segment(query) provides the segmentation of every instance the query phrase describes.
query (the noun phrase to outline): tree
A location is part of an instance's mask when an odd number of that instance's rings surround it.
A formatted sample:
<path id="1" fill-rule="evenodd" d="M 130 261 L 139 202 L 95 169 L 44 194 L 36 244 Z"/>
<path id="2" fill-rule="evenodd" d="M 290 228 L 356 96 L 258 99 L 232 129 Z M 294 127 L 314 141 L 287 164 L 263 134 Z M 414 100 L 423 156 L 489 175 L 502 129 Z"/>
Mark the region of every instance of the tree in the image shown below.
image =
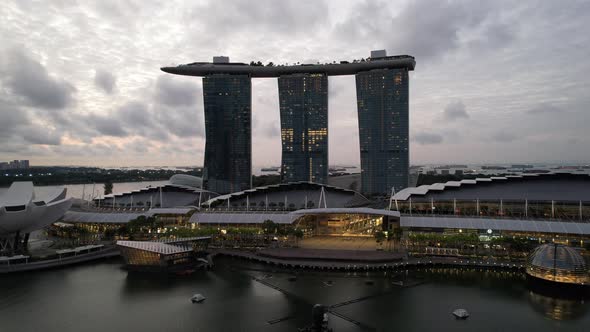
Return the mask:
<path id="1" fill-rule="evenodd" d="M 104 184 L 104 195 L 107 195 L 112 194 L 113 190 L 113 183 L 109 181 L 106 181 Z"/>
<path id="2" fill-rule="evenodd" d="M 277 226 L 272 220 L 266 220 L 262 223 L 262 227 L 265 234 L 273 234 L 276 232 Z"/>
<path id="3" fill-rule="evenodd" d="M 296 229 L 293 231 L 293 235 L 295 236 L 297 244 L 298 245 L 299 240 L 303 238 L 304 234 L 302 230 L 300 229 Z"/>
<path id="4" fill-rule="evenodd" d="M 393 229 L 389 234 L 388 232 L 388 237 L 389 237 L 394 240 L 393 246 L 395 247 L 393 249 L 395 250 L 396 241 L 399 245 L 403 232 L 403 230 L 399 227 L 395 227 L 397 228 L 393 228 Z"/>
<path id="5" fill-rule="evenodd" d="M 385 238 L 386 237 L 384 232 L 382 231 L 379 231 L 375 232 L 374 236 L 376 240 L 377 244 L 381 245 Z"/>
<path id="6" fill-rule="evenodd" d="M 109 240 L 113 239 L 116 234 L 117 233 L 115 229 L 111 228 L 109 228 L 104 231 L 104 237 Z"/>

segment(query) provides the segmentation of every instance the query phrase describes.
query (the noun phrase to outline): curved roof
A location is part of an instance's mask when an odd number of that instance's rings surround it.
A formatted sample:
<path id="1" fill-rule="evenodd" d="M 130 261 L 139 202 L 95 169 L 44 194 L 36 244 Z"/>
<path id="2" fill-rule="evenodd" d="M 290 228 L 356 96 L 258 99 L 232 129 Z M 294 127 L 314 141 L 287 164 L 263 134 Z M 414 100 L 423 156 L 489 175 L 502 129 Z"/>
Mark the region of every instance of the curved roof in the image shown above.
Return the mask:
<path id="1" fill-rule="evenodd" d="M 165 243 L 161 242 L 141 241 L 131 241 L 119 240 L 116 242 L 117 246 L 147 251 L 159 254 L 166 254 L 164 255 L 191 252 L 192 248 L 188 246 L 182 246 L 172 245 Z"/>
<path id="2" fill-rule="evenodd" d="M 162 71 L 173 74 L 192 76 L 205 76 L 217 74 L 221 74 L 248 75 L 252 77 L 277 77 L 285 75 L 298 74 L 323 74 L 331 76 L 340 75 L 353 75 L 359 72 L 368 71 L 378 69 L 405 68 L 409 70 L 414 70 L 416 62 L 413 56 L 402 55 L 400 56 L 393 56 L 381 59 L 361 62 L 344 63 L 334 64 L 306 64 L 286 66 L 279 65 L 271 66 L 255 66 L 242 63 L 218 63 L 200 62 L 189 64 L 180 65 L 175 67 L 161 67 Z"/>
<path id="3" fill-rule="evenodd" d="M 536 248 L 528 257 L 528 264 L 530 265 L 552 269 L 557 269 L 573 271 L 580 271 L 585 272 L 587 269 L 584 258 L 575 250 L 567 246 L 556 244 L 543 244 Z"/>
<path id="4" fill-rule="evenodd" d="M 480 218 L 456 217 L 439 217 L 417 216 L 402 216 L 400 219 L 400 226 L 404 227 L 419 228 L 463 229 L 481 230 L 504 231 L 526 232 L 539 233 L 559 234 L 590 235 L 590 223 L 547 221 L 508 219 Z"/>
<path id="5" fill-rule="evenodd" d="M 527 259 L 526 269 L 526 273 L 531 276 L 542 279 L 555 282 L 574 284 L 587 284 L 590 280 L 590 275 L 588 272 L 588 267 L 583 257 L 577 251 L 570 247 L 558 244 L 551 243 L 541 245 L 533 250 Z"/>
<path id="6" fill-rule="evenodd" d="M 244 212 L 236 213 L 226 212 L 216 213 L 218 212 L 210 213 L 205 212 L 201 213 L 197 213 L 193 214 L 189 221 L 191 223 L 214 224 L 260 224 L 267 220 L 271 220 L 275 223 L 280 224 L 292 224 L 299 216 L 289 213 L 275 213 L 253 212 L 248 213 Z"/>
<path id="7" fill-rule="evenodd" d="M 291 212 L 291 214 L 300 215 L 327 214 L 356 214 L 375 215 L 395 217 L 400 217 L 400 212 L 398 211 L 361 207 L 359 208 L 327 208 L 307 209 L 299 210 Z"/>
<path id="8" fill-rule="evenodd" d="M 157 192 L 161 187 L 164 191 L 167 188 L 175 189 L 179 189 L 186 192 L 197 194 L 201 192 L 205 193 L 209 193 L 213 195 L 218 195 L 218 194 L 201 188 L 184 185 L 178 184 L 164 184 L 164 185 L 153 187 L 148 187 L 130 191 L 119 193 L 115 193 L 106 195 L 102 198 L 98 198 L 94 199 L 96 201 L 104 199 L 109 199 L 113 197 L 122 197 L 128 195 L 136 194 L 140 193 Z"/>
<path id="9" fill-rule="evenodd" d="M 170 184 L 188 187 L 197 188 L 202 188 L 202 183 L 203 181 L 201 177 L 191 176 L 193 175 L 181 174 L 174 174 L 169 180 Z"/>
<path id="10" fill-rule="evenodd" d="M 66 189 L 55 190 L 41 199 L 35 199 L 34 188 L 32 182 L 14 182 L 8 190 L 0 199 L 0 234 L 9 234 L 17 232 L 27 233 L 45 227 L 60 219 L 72 205 L 72 199 L 65 199 L 66 193 Z"/>
<path id="11" fill-rule="evenodd" d="M 13 182 L 9 188 L 0 198 L 0 206 L 15 206 L 27 204 L 34 199 L 34 188 L 32 182 Z"/>
<path id="12" fill-rule="evenodd" d="M 319 190 L 323 187 L 327 190 L 332 190 L 357 195 L 365 200 L 369 202 L 366 198 L 359 193 L 355 191 L 325 184 L 317 184 L 319 183 L 300 181 L 302 182 L 290 182 L 258 187 L 228 194 L 218 196 L 207 201 L 203 203 L 203 206 L 213 205 L 227 200 L 261 192 L 273 190 L 274 191 L 278 191 L 283 190 L 287 191 L 296 189 L 299 187 L 303 187 L 312 186 Z"/>
<path id="13" fill-rule="evenodd" d="M 467 179 L 459 181 L 450 181 L 443 183 L 438 183 L 405 188 L 394 195 L 392 199 L 404 201 L 413 196 L 423 197 L 427 195 L 443 195 L 445 191 L 453 190 L 454 194 L 463 192 L 466 194 L 464 198 L 456 197 L 458 199 L 499 199 L 559 200 L 590 201 L 590 186 L 584 181 L 590 181 L 590 174 L 573 173 L 560 171 L 562 172 L 536 173 L 485 178 Z M 540 185 L 533 186 L 536 180 L 559 180 L 561 175 L 568 180 L 573 180 L 581 182 L 577 184 L 564 182 L 562 186 L 558 187 L 552 184 L 541 184 L 541 182 L 536 182 Z M 527 183 L 518 190 L 508 190 L 499 188 L 495 191 L 490 190 L 491 185 L 503 184 L 513 184 L 517 182 Z M 448 194 L 444 199 L 453 199 L 455 195 Z"/>
<path id="14" fill-rule="evenodd" d="M 106 223 L 111 224 L 126 223 L 140 216 L 144 216 L 148 217 L 156 215 L 164 215 L 168 214 L 181 215 L 185 215 L 190 213 L 196 208 L 188 207 L 180 207 L 178 208 L 156 208 L 143 212 L 124 212 L 120 213 L 114 212 L 92 212 L 72 211 L 68 211 L 64 214 L 63 219 L 64 222 L 79 223 Z"/>
<path id="15" fill-rule="evenodd" d="M 306 209 L 298 210 L 286 213 L 257 211 L 247 212 L 202 212 L 193 214 L 189 222 L 195 223 L 212 224 L 260 224 L 267 220 L 271 220 L 278 224 L 291 224 L 303 216 L 309 215 L 328 214 L 362 214 L 386 216 L 399 217 L 400 213 L 397 211 L 383 210 L 368 208 L 322 208 L 318 209 Z"/>

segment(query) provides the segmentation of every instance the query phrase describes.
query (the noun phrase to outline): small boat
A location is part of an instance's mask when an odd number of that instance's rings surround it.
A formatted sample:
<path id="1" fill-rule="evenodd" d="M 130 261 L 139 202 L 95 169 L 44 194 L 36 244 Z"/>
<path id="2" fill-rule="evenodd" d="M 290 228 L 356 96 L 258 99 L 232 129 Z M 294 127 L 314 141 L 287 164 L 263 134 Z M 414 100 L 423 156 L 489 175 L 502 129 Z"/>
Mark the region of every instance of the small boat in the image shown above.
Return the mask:
<path id="1" fill-rule="evenodd" d="M 297 277 L 295 276 L 291 276 L 287 279 L 292 282 L 293 282 L 297 280 Z"/>
<path id="2" fill-rule="evenodd" d="M 327 280 L 329 281 L 326 281 L 323 283 L 324 285 L 329 287 L 333 286 L 333 282 L 331 280 Z"/>
<path id="3" fill-rule="evenodd" d="M 373 285 L 374 283 L 374 281 L 372 280 L 366 280 L 365 283 L 367 285 Z"/>
<path id="4" fill-rule="evenodd" d="M 458 319 L 465 319 L 469 317 L 469 313 L 464 309 L 457 309 L 451 313 Z"/>
<path id="5" fill-rule="evenodd" d="M 203 302 L 206 298 L 202 295 L 200 294 L 196 294 L 191 297 L 191 302 L 194 303 L 199 303 Z"/>

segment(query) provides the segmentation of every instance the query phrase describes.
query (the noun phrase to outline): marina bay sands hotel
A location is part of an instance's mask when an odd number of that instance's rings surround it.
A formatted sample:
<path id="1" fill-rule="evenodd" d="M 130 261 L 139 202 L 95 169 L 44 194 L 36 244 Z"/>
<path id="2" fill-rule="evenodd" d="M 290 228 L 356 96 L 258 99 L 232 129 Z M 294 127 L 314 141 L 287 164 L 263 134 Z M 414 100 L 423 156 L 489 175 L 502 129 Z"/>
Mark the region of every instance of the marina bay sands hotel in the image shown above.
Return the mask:
<path id="1" fill-rule="evenodd" d="M 361 166 L 361 192 L 368 195 L 390 193 L 393 186 L 398 191 L 408 186 L 409 158 L 409 71 L 415 69 L 415 58 L 407 55 L 388 56 L 384 50 L 371 51 L 371 57 L 367 59 L 320 64 L 279 65 L 255 63 L 250 64 L 230 62 L 228 57 L 214 57 L 213 62 L 198 62 L 160 69 L 173 74 L 203 77 L 203 86 L 206 140 L 203 176 L 205 189 L 222 194 L 245 190 L 251 188 L 251 138 L 252 126 L 251 79 L 259 77 L 278 77 L 282 148 L 281 178 L 283 182 L 305 181 L 319 183 L 328 183 L 328 75 L 355 75 L 358 113 Z"/>

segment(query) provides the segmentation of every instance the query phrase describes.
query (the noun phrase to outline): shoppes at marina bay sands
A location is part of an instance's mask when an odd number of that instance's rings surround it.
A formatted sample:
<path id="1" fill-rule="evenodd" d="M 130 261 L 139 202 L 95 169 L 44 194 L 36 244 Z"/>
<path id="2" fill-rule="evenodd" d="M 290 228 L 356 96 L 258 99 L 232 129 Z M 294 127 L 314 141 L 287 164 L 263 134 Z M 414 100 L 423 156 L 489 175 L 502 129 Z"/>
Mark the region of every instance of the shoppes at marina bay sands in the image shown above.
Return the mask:
<path id="1" fill-rule="evenodd" d="M 524 265 L 524 256 L 543 243 L 560 244 L 584 254 L 590 242 L 590 176 L 586 174 L 556 172 L 457 181 L 407 188 L 389 197 L 386 203 L 372 200 L 357 191 L 311 182 L 293 182 L 264 186 L 222 195 L 203 189 L 201 178 L 185 175 L 175 175 L 165 184 L 127 192 L 119 192 L 89 201 L 67 198 L 63 190 L 38 198 L 31 183 L 15 182 L 2 200 L 0 210 L 1 263 L 14 265 L 28 261 L 29 255 L 27 248 L 28 233 L 44 228 L 53 239 L 73 239 L 81 246 L 71 253 L 94 250 L 95 246 L 117 240 L 135 252 L 133 257 L 155 263 L 186 262 L 184 255 L 191 250 L 173 243 L 175 238 L 207 237 L 213 247 L 261 248 L 271 246 L 295 247 L 307 241 L 331 242 L 340 239 L 358 239 L 373 244 L 373 250 L 382 248 L 378 241 L 379 234 L 398 243 L 398 249 L 416 255 L 468 257 L 482 255 L 521 259 Z M 560 257 L 547 258 L 551 250 L 535 252 L 546 257 L 533 260 L 538 266 L 535 277 L 546 275 L 547 262 Z M 124 242 L 129 241 L 157 241 L 165 244 L 146 245 Z M 585 276 L 574 278 L 567 275 L 560 280 L 587 280 Z M 580 262 L 585 259 L 576 256 L 571 262 Z M 575 264 L 576 274 L 585 268 Z M 573 251 L 559 249 L 571 257 Z M 174 256 L 166 256 L 169 250 Z"/>

